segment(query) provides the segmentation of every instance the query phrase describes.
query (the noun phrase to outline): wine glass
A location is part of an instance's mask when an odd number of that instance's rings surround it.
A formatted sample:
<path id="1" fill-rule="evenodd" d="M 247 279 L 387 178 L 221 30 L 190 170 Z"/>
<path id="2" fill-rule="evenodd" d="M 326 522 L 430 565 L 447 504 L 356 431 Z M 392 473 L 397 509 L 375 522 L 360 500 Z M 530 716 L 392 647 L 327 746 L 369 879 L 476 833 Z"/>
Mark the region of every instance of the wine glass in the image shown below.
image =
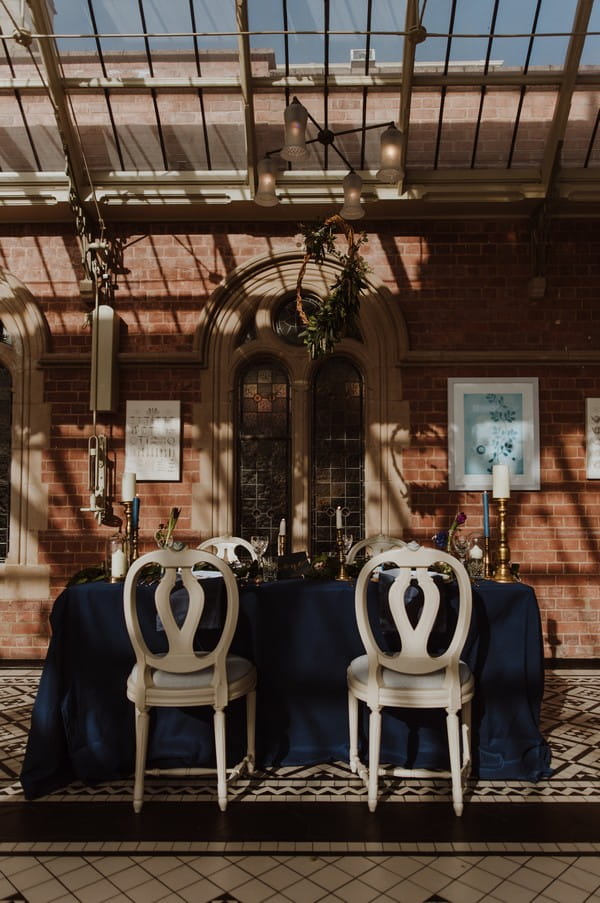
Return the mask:
<path id="1" fill-rule="evenodd" d="M 260 534 L 250 536 L 250 541 L 253 548 L 257 555 L 259 567 L 263 567 L 263 557 L 268 547 L 269 539 L 267 535 Z"/>
<path id="2" fill-rule="evenodd" d="M 470 537 L 460 531 L 456 531 L 452 538 L 452 545 L 461 563 L 464 564 L 468 554 L 471 542 Z"/>
<path id="3" fill-rule="evenodd" d="M 344 554 L 347 555 L 354 542 L 353 534 L 343 534 L 342 539 L 342 543 Z"/>

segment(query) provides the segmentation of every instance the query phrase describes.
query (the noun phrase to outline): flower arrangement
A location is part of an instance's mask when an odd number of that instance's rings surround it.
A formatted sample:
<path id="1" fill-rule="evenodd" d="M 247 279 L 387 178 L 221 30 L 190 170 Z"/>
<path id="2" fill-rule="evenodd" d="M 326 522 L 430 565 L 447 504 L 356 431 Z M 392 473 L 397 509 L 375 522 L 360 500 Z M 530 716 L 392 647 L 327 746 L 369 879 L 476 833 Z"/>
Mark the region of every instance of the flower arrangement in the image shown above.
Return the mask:
<path id="1" fill-rule="evenodd" d="M 463 512 L 456 513 L 456 515 L 448 531 L 438 531 L 433 537 L 433 541 L 436 547 L 451 554 L 452 554 L 452 539 L 456 530 L 466 522 L 468 516 Z"/>
<path id="2" fill-rule="evenodd" d="M 168 548 L 176 545 L 173 541 L 173 533 L 182 509 L 173 506 L 170 510 L 167 523 L 161 523 L 154 535 L 155 540 L 160 548 Z"/>
<path id="3" fill-rule="evenodd" d="M 341 340 L 358 315 L 361 295 L 367 285 L 366 278 L 369 268 L 360 253 L 360 247 L 368 241 L 365 232 L 357 238 L 351 225 L 337 214 L 330 217 L 321 225 L 311 226 L 299 225 L 304 238 L 305 253 L 296 285 L 296 304 L 299 317 L 305 328 L 301 335 L 312 359 L 331 352 L 335 344 Z M 305 312 L 302 299 L 302 282 L 308 262 L 312 259 L 317 264 L 322 264 L 328 255 L 338 263 L 341 269 L 319 309 L 309 316 Z M 344 234 L 347 244 L 346 254 L 337 250 L 335 243 L 335 229 L 340 229 Z"/>

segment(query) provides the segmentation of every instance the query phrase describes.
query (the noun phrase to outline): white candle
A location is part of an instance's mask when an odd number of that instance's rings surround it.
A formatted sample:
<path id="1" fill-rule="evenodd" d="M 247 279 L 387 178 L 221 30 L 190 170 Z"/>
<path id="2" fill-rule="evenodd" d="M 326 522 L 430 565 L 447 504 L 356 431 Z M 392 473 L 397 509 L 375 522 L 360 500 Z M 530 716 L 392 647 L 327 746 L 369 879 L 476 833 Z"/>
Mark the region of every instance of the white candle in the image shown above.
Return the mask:
<path id="1" fill-rule="evenodd" d="M 280 522 L 279 529 L 279 535 L 284 536 L 286 535 L 286 522 L 285 518 L 282 518 Z"/>
<path id="2" fill-rule="evenodd" d="M 483 558 L 483 550 L 478 544 L 474 544 L 470 550 L 469 555 L 471 559 L 479 560 Z"/>
<path id="3" fill-rule="evenodd" d="M 342 510 L 340 506 L 337 506 L 336 511 L 336 528 L 341 530 L 343 525 L 342 520 Z"/>
<path id="4" fill-rule="evenodd" d="M 510 488 L 509 471 L 507 465 L 501 464 L 493 465 L 492 482 L 492 493 L 494 498 L 502 499 L 506 499 L 510 497 Z"/>
<path id="5" fill-rule="evenodd" d="M 126 563 L 124 550 L 118 549 L 111 553 L 111 576 L 114 578 L 119 578 L 125 576 Z"/>
<path id="6" fill-rule="evenodd" d="M 126 502 L 131 502 L 136 494 L 136 474 L 132 472 L 123 472 L 122 483 L 121 501 Z"/>

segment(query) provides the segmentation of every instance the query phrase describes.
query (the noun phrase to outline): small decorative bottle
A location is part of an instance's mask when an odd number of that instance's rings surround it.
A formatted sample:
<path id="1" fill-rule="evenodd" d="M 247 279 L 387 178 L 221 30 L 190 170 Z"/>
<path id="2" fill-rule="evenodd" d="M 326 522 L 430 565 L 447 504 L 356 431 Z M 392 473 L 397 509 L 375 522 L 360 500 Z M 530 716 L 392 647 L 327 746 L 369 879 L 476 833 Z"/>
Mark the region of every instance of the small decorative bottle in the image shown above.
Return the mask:
<path id="1" fill-rule="evenodd" d="M 127 569 L 127 540 L 125 534 L 118 532 L 110 536 L 107 542 L 107 553 L 106 557 L 107 565 L 107 571 L 110 583 L 115 583 L 124 580 Z"/>

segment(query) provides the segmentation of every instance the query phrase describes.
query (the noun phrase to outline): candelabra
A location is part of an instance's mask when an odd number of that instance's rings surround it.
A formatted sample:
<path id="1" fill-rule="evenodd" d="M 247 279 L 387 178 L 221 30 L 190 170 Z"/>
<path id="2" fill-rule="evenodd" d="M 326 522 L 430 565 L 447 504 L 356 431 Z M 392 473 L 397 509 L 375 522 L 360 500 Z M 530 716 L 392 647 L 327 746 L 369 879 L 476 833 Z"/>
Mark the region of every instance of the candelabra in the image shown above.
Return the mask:
<path id="1" fill-rule="evenodd" d="M 498 557 L 498 564 L 494 574 L 494 580 L 498 582 L 513 582 L 514 577 L 510 569 L 510 551 L 507 539 L 506 530 L 506 498 L 498 498 L 499 518 L 499 534 Z"/>
<path id="2" fill-rule="evenodd" d="M 342 581 L 349 581 L 349 577 L 346 568 L 346 555 L 344 543 L 344 528 L 337 528 L 336 535 L 336 541 L 338 554 L 339 568 L 339 572 L 336 579 Z"/>

